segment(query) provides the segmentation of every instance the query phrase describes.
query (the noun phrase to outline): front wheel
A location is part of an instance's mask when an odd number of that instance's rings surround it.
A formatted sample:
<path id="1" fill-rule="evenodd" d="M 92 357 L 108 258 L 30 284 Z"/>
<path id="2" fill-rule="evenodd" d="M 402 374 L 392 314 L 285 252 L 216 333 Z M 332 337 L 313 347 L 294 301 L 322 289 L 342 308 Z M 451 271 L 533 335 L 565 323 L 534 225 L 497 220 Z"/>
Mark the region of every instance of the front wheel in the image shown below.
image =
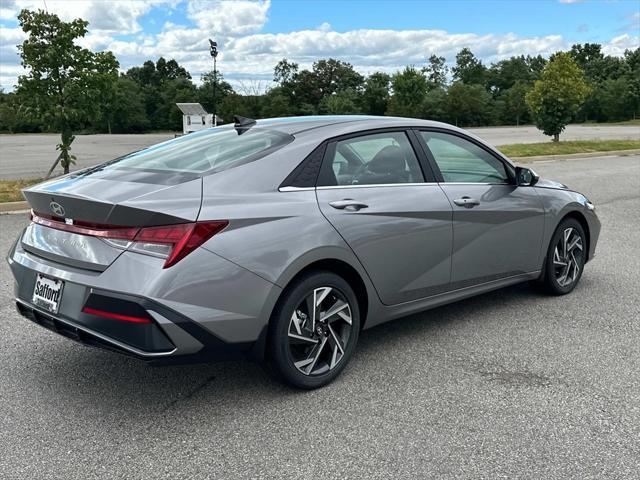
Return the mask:
<path id="1" fill-rule="evenodd" d="M 354 291 L 344 279 L 330 272 L 313 272 L 298 279 L 287 289 L 272 316 L 269 340 L 271 359 L 276 371 L 287 383 L 300 388 L 311 389 L 321 387 L 332 381 L 345 367 L 354 352 L 360 329 L 360 321 L 358 304 Z"/>
<path id="2" fill-rule="evenodd" d="M 561 222 L 552 237 L 545 262 L 544 273 L 540 281 L 547 292 L 557 295 L 563 295 L 571 292 L 580 280 L 583 270 L 586 257 L 586 237 L 583 228 L 579 222 L 570 218 Z"/>

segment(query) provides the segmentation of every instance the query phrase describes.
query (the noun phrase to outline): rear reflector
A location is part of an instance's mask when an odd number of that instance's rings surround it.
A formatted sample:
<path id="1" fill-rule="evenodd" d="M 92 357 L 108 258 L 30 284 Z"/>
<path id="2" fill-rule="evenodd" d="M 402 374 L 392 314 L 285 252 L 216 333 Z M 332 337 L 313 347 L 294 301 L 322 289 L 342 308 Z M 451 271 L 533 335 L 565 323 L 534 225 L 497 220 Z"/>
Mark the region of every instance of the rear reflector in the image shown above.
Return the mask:
<path id="1" fill-rule="evenodd" d="M 230 223 L 226 220 L 205 221 L 153 227 L 127 227 L 92 223 L 73 220 L 71 224 L 62 219 L 32 212 L 32 221 L 44 226 L 77 234 L 98 237 L 108 240 L 124 240 L 123 244 L 111 243 L 115 246 L 139 253 L 166 258 L 163 268 L 167 268 L 175 264 L 212 237 L 221 231 Z"/>
<path id="2" fill-rule="evenodd" d="M 151 324 L 152 322 L 149 318 L 130 316 L 115 313 L 84 306 L 82 310 L 83 314 L 84 313 L 101 317 L 133 323 L 144 324 Z"/>

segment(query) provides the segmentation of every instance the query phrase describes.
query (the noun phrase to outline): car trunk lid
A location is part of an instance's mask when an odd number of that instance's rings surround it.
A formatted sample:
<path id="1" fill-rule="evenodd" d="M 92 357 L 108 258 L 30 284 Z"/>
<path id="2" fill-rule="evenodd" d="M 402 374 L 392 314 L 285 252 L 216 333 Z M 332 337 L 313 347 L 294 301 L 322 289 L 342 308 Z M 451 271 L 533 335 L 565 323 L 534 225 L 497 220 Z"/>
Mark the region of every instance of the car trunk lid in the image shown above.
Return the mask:
<path id="1" fill-rule="evenodd" d="M 193 175 L 150 174 L 146 172 L 105 172 L 92 170 L 75 175 L 67 176 L 24 189 L 23 193 L 37 217 L 47 221 L 31 223 L 22 236 L 22 248 L 36 255 L 73 267 L 101 271 L 107 268 L 124 250 L 124 243 L 88 234 L 83 234 L 82 230 L 66 231 L 63 225 L 80 225 L 97 227 L 98 229 L 135 228 L 181 224 L 196 221 L 200 210 L 202 194 L 202 179 Z"/>

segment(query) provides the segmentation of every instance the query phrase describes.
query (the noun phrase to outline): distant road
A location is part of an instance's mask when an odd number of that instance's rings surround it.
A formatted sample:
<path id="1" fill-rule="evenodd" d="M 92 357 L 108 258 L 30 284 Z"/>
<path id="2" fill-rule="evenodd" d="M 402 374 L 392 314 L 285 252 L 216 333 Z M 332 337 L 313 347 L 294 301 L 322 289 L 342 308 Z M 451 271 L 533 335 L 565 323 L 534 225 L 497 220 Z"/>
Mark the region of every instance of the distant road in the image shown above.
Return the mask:
<path id="1" fill-rule="evenodd" d="M 35 178 L 44 176 L 57 154 L 55 146 L 59 141 L 59 135 L 51 134 L 20 134 L 16 135 L 0 135 L 0 179 Z M 122 155 L 174 137 L 172 133 L 136 135 L 132 134 L 94 135 L 77 135 L 72 150 L 78 159 L 75 169 L 91 166 Z M 468 129 L 493 145 L 542 142 L 550 140 L 533 126 L 524 126 L 520 127 L 491 127 Z M 640 139 L 640 126 L 569 125 L 561 138 L 565 140 L 617 139 Z"/>

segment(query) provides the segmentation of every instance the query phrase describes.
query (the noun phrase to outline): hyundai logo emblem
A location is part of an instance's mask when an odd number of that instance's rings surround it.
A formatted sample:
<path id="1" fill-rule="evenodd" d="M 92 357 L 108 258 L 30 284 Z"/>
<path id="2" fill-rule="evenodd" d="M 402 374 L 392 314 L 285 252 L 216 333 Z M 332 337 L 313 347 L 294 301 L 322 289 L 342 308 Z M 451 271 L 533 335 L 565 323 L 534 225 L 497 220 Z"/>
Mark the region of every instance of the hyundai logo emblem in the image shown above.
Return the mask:
<path id="1" fill-rule="evenodd" d="M 60 217 L 64 217 L 65 213 L 65 209 L 58 203 L 54 201 L 52 201 L 49 205 L 51 210 L 55 215 Z"/>

